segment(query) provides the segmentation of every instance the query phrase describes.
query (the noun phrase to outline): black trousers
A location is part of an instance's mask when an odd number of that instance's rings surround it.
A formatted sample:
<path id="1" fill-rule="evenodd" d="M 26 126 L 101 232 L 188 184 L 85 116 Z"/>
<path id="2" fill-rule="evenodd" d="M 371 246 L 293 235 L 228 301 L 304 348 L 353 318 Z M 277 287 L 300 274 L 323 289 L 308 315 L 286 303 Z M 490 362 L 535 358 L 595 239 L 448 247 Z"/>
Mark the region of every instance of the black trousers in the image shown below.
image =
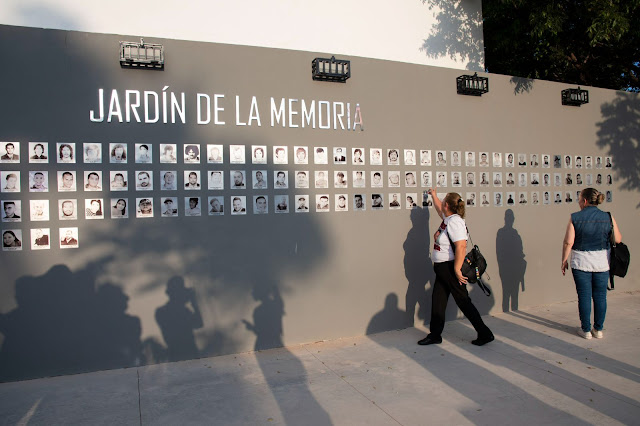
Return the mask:
<path id="1" fill-rule="evenodd" d="M 430 332 L 429 336 L 439 338 L 444 328 L 445 314 L 448 299 L 451 293 L 458 307 L 469 320 L 480 337 L 492 335 L 490 330 L 483 321 L 477 309 L 473 304 L 469 296 L 466 285 L 460 285 L 454 271 L 454 261 L 444 262 L 434 263 L 434 269 L 436 277 L 433 289 L 432 300 L 432 307 L 430 327 Z"/>

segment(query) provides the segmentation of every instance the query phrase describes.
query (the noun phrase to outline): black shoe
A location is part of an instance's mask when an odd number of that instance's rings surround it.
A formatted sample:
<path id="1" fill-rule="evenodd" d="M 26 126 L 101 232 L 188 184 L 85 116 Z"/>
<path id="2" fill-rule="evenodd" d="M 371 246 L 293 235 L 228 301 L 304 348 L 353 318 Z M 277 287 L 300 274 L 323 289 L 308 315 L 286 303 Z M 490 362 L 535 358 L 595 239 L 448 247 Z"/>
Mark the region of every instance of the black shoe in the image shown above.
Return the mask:
<path id="1" fill-rule="evenodd" d="M 436 338 L 429 335 L 428 336 L 421 340 L 417 342 L 419 346 L 420 345 L 442 344 L 442 337 Z"/>
<path id="2" fill-rule="evenodd" d="M 474 339 L 471 343 L 478 346 L 482 346 L 494 340 L 494 336 L 495 335 L 492 334 L 485 336 L 479 336 L 475 341 Z"/>

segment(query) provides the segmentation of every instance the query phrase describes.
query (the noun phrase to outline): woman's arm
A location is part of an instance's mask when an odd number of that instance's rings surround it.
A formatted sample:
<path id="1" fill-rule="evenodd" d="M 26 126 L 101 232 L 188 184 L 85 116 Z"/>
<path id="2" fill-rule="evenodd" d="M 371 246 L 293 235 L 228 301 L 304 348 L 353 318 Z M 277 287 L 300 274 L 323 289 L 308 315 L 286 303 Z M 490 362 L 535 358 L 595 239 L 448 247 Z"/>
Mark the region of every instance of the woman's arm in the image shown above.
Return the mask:
<path id="1" fill-rule="evenodd" d="M 455 254 L 454 263 L 454 271 L 457 278 L 460 284 L 463 285 L 467 284 L 468 279 L 462 275 L 461 268 L 463 264 L 466 254 L 467 241 L 465 239 L 454 242 L 454 250 Z"/>
<path id="2" fill-rule="evenodd" d="M 622 237 L 620 231 L 616 222 L 612 215 L 611 218 L 613 225 L 613 230 L 614 240 L 616 244 L 621 242 L 622 241 Z"/>
<path id="3" fill-rule="evenodd" d="M 442 203 L 439 199 L 437 195 L 436 190 L 435 188 L 430 188 L 428 192 L 432 197 L 434 206 L 439 217 L 441 218 L 442 216 Z"/>
<path id="4" fill-rule="evenodd" d="M 569 268 L 568 263 L 568 259 L 574 242 L 575 236 L 575 230 L 571 220 L 570 220 L 567 226 L 564 239 L 562 253 L 562 257 L 561 270 L 563 275 L 565 275 L 565 271 Z"/>

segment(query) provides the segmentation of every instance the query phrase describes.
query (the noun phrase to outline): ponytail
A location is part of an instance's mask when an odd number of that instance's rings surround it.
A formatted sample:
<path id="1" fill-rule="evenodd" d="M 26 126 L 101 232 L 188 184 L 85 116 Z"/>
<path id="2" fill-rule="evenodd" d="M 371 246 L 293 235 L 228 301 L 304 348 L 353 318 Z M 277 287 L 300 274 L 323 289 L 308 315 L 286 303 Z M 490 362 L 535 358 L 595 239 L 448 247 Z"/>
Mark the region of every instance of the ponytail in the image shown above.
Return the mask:
<path id="1" fill-rule="evenodd" d="M 465 216 L 465 202 L 458 193 L 450 192 L 452 193 L 448 193 L 443 202 L 446 203 L 452 213 L 457 214 L 462 218 L 466 217 Z"/>
<path id="2" fill-rule="evenodd" d="M 596 206 L 604 202 L 605 196 L 604 194 L 593 188 L 586 188 L 581 191 L 580 196 L 590 205 Z"/>

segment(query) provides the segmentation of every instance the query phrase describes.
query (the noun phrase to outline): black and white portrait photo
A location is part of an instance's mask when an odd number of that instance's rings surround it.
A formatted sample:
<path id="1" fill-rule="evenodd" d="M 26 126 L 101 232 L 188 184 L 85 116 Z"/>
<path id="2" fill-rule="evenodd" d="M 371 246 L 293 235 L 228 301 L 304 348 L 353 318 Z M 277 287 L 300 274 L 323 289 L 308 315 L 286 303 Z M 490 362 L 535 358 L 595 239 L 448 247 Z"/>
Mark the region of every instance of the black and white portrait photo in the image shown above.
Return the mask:
<path id="1" fill-rule="evenodd" d="M 298 213 L 305 213 L 309 212 L 309 196 L 304 194 L 302 195 L 295 195 L 295 212 Z"/>
<path id="2" fill-rule="evenodd" d="M 430 171 L 423 171 L 421 174 L 421 187 L 431 188 L 432 186 L 432 172 Z"/>
<path id="3" fill-rule="evenodd" d="M 230 164 L 245 164 L 245 145 L 229 145 L 230 157 L 230 161 L 229 159 Z"/>
<path id="4" fill-rule="evenodd" d="M 84 163 L 102 163 L 102 143 L 84 143 L 83 146 L 84 159 Z"/>
<path id="5" fill-rule="evenodd" d="M 480 175 L 480 180 L 479 185 L 482 187 L 488 187 L 490 184 L 489 172 L 481 172 Z"/>
<path id="6" fill-rule="evenodd" d="M 451 186 L 454 187 L 462 187 L 461 172 L 457 171 L 454 171 L 452 172 L 451 173 Z"/>
<path id="7" fill-rule="evenodd" d="M 388 174 L 388 186 L 391 188 L 395 188 L 400 187 L 400 171 L 389 171 Z"/>
<path id="8" fill-rule="evenodd" d="M 219 170 L 211 170 L 207 172 L 208 174 L 208 190 L 220 190 L 224 189 L 224 176 L 223 171 Z"/>
<path id="9" fill-rule="evenodd" d="M 347 172 L 345 171 L 334 171 L 334 188 L 347 188 L 348 186 L 347 175 L 346 177 Z"/>
<path id="10" fill-rule="evenodd" d="M 352 164 L 357 166 L 359 165 L 361 166 L 365 164 L 364 153 L 364 148 L 352 148 Z"/>
<path id="11" fill-rule="evenodd" d="M 531 205 L 539 205 L 540 203 L 540 199 L 539 192 L 537 191 L 532 191 L 531 194 Z"/>
<path id="12" fill-rule="evenodd" d="M 29 192 L 49 192 L 49 178 L 48 171 L 29 171 Z"/>
<path id="13" fill-rule="evenodd" d="M 494 206 L 497 207 L 501 207 L 504 205 L 503 196 L 502 192 L 495 192 L 493 193 L 494 197 Z"/>
<path id="14" fill-rule="evenodd" d="M 353 199 L 353 207 L 354 211 L 365 211 L 366 209 L 366 194 L 354 194 Z"/>
<path id="15" fill-rule="evenodd" d="M 20 163 L 20 142 L 0 142 L 0 163 Z"/>
<path id="16" fill-rule="evenodd" d="M 498 152 L 493 152 L 492 157 L 492 163 L 493 167 L 502 167 L 502 153 Z"/>
<path id="17" fill-rule="evenodd" d="M 380 210 L 384 209 L 383 196 L 382 194 L 378 193 L 374 193 L 371 197 L 371 206 L 372 210 Z"/>
<path id="18" fill-rule="evenodd" d="M 184 190 L 197 190 L 201 189 L 201 176 L 199 170 L 184 170 Z"/>
<path id="19" fill-rule="evenodd" d="M 581 169 L 583 168 L 582 157 L 583 156 L 577 155 L 575 157 L 575 168 L 577 169 Z"/>
<path id="20" fill-rule="evenodd" d="M 430 167 L 432 165 L 431 150 L 420 150 L 420 165 L 423 166 L 428 166 Z"/>
<path id="21" fill-rule="evenodd" d="M 273 163 L 276 164 L 288 164 L 288 147 L 286 146 L 274 146 L 273 149 Z"/>
<path id="22" fill-rule="evenodd" d="M 465 153 L 465 166 L 468 167 L 475 167 L 476 163 L 476 161 L 475 152 L 467 151 Z"/>
<path id="23" fill-rule="evenodd" d="M 602 157 L 600 156 L 596 156 L 595 159 L 595 168 L 598 169 L 602 169 L 603 165 Z"/>
<path id="24" fill-rule="evenodd" d="M 267 155 L 266 146 L 264 145 L 252 145 L 251 150 L 252 163 L 255 164 L 267 164 Z"/>
<path id="25" fill-rule="evenodd" d="M 110 173 L 110 191 L 128 191 L 128 171 L 124 170 L 115 171 L 111 170 Z"/>
<path id="26" fill-rule="evenodd" d="M 593 177 L 591 173 L 587 173 L 585 179 L 585 183 L 588 187 L 589 186 L 593 185 Z"/>
<path id="27" fill-rule="evenodd" d="M 572 203 L 573 201 L 572 194 L 571 196 L 571 191 L 566 191 L 565 193 L 565 197 L 564 202 L 567 203 Z"/>
<path id="28" fill-rule="evenodd" d="M 2 222 L 21 222 L 22 210 L 22 200 L 2 200 Z"/>
<path id="29" fill-rule="evenodd" d="M 295 187 L 296 189 L 301 188 L 309 188 L 309 172 L 307 171 L 302 171 L 298 170 L 296 171 L 295 172 Z"/>
<path id="30" fill-rule="evenodd" d="M 136 181 L 136 190 L 141 191 L 149 191 L 153 190 L 153 182 L 152 178 L 153 172 L 151 171 L 135 171 Z"/>
<path id="31" fill-rule="evenodd" d="M 516 201 L 516 197 L 515 192 L 506 192 L 506 198 L 505 203 L 507 206 L 511 206 L 515 205 Z"/>
<path id="32" fill-rule="evenodd" d="M 163 169 L 160 173 L 160 184 L 161 190 L 177 190 L 177 171 L 173 170 L 169 171 Z"/>
<path id="33" fill-rule="evenodd" d="M 532 167 L 539 167 L 539 158 L 538 154 L 530 154 L 530 160 L 529 165 Z"/>
<path id="34" fill-rule="evenodd" d="M 437 177 L 436 186 L 439 187 L 447 187 L 447 176 L 446 172 L 437 172 Z"/>
<path id="35" fill-rule="evenodd" d="M 382 151 L 383 152 L 381 148 L 370 148 L 370 164 L 373 165 L 381 165 L 383 164 L 382 155 Z"/>
<path id="36" fill-rule="evenodd" d="M 77 220 L 77 199 L 59 199 L 58 202 L 59 220 Z"/>
<path id="37" fill-rule="evenodd" d="M 341 193 L 343 194 L 335 194 L 335 211 L 338 212 L 343 212 L 348 211 L 348 204 L 347 200 L 348 194 L 347 194 Z"/>
<path id="38" fill-rule="evenodd" d="M 451 151 L 451 166 L 458 167 L 462 166 L 461 165 L 461 152 L 459 151 Z"/>
<path id="39" fill-rule="evenodd" d="M 399 165 L 400 163 L 399 158 L 400 160 L 399 150 L 397 149 L 388 149 L 387 152 L 387 165 Z"/>
<path id="40" fill-rule="evenodd" d="M 59 240 L 61 249 L 74 248 L 79 248 L 79 235 L 77 227 L 71 227 L 69 228 L 59 228 Z"/>
<path id="41" fill-rule="evenodd" d="M 502 187 L 502 173 L 500 172 L 493 172 L 493 186 L 496 187 Z"/>
<path id="42" fill-rule="evenodd" d="M 136 198 L 136 218 L 151 218 L 154 216 L 153 205 L 153 198 Z"/>
<path id="43" fill-rule="evenodd" d="M 608 204 L 609 203 L 613 202 L 612 193 L 612 191 L 611 190 L 607 190 L 605 194 L 605 200 Z"/>
<path id="44" fill-rule="evenodd" d="M 321 188 L 325 189 L 328 188 L 328 181 L 327 177 L 328 173 L 327 171 L 315 171 L 315 188 Z"/>
<path id="45" fill-rule="evenodd" d="M 308 164 L 308 147 L 306 146 L 294 146 L 294 164 Z"/>
<path id="46" fill-rule="evenodd" d="M 178 212 L 178 197 L 163 197 L 160 199 L 161 205 L 160 203 L 161 210 L 160 217 L 178 217 L 179 213 Z"/>
<path id="47" fill-rule="evenodd" d="M 490 198 L 490 193 L 488 192 L 480 192 L 480 206 L 483 207 L 489 207 L 491 204 Z"/>
<path id="48" fill-rule="evenodd" d="M 467 192 L 466 195 L 466 206 L 469 207 L 475 207 L 476 205 L 476 193 L 474 192 Z"/>
<path id="49" fill-rule="evenodd" d="M 289 196 L 287 195 L 278 195 L 274 196 L 274 211 L 276 214 L 287 213 L 289 212 Z"/>
<path id="50" fill-rule="evenodd" d="M 246 196 L 232 196 L 230 197 L 231 205 L 231 215 L 246 215 Z"/>
<path id="51" fill-rule="evenodd" d="M 50 228 L 36 228 L 31 230 L 31 250 L 37 250 L 50 249 Z"/>
<path id="52" fill-rule="evenodd" d="M 160 163 L 177 163 L 177 158 L 176 154 L 177 150 L 177 144 L 160 144 Z"/>
<path id="53" fill-rule="evenodd" d="M 88 171 L 84 170 L 84 191 L 102 191 L 102 171 Z"/>
<path id="54" fill-rule="evenodd" d="M 593 157 L 591 156 L 585 156 L 584 159 L 584 165 L 585 169 L 592 169 L 593 167 Z"/>
<path id="55" fill-rule="evenodd" d="M 328 164 L 328 154 L 327 147 L 314 147 L 314 164 Z"/>
<path id="56" fill-rule="evenodd" d="M 195 164 L 200 163 L 200 144 L 185 144 L 184 147 L 184 164 Z"/>
<path id="57" fill-rule="evenodd" d="M 518 204 L 523 205 L 529 204 L 528 203 L 528 192 L 524 191 L 525 192 L 519 192 L 518 195 Z"/>
<path id="58" fill-rule="evenodd" d="M 128 210 L 128 198 L 110 198 L 111 216 L 112 219 L 125 219 L 129 217 Z"/>
<path id="59" fill-rule="evenodd" d="M 31 221 L 49 221 L 49 200 L 30 200 L 30 217 Z"/>
<path id="60" fill-rule="evenodd" d="M 380 188 L 384 186 L 383 177 L 383 171 L 371 171 L 371 186 L 374 188 Z"/>
<path id="61" fill-rule="evenodd" d="M 554 154 L 556 155 L 553 155 L 553 168 L 561 168 L 562 166 L 562 156 L 558 154 Z"/>
<path id="62" fill-rule="evenodd" d="M 254 195 L 253 198 L 253 213 L 256 214 L 268 214 L 268 196 L 266 195 Z"/>
<path id="63" fill-rule="evenodd" d="M 518 175 L 518 186 L 521 187 L 525 187 L 528 185 L 528 181 L 527 174 L 526 172 L 519 172 Z"/>
<path id="64" fill-rule="evenodd" d="M 554 204 L 561 204 L 562 202 L 562 192 L 558 191 L 557 190 L 554 194 Z"/>
<path id="65" fill-rule="evenodd" d="M 391 210 L 397 210 L 401 208 L 401 194 L 399 193 L 389 193 L 388 203 L 390 211 Z"/>
<path id="66" fill-rule="evenodd" d="M 532 172 L 531 175 L 531 180 L 530 182 L 532 186 L 539 186 L 540 182 L 540 177 L 538 172 Z"/>
<path id="67" fill-rule="evenodd" d="M 514 153 L 507 153 L 506 156 L 505 167 L 513 167 L 515 166 L 515 162 Z"/>
<path id="68" fill-rule="evenodd" d="M 267 189 L 268 187 L 267 174 L 267 170 L 252 170 L 252 185 L 253 189 Z"/>
<path id="69" fill-rule="evenodd" d="M 274 178 L 274 188 L 277 189 L 288 189 L 288 171 L 286 170 L 277 170 L 273 172 Z"/>
<path id="70" fill-rule="evenodd" d="M 365 172 L 364 170 L 356 170 L 352 172 L 352 177 L 353 187 L 356 188 L 362 188 L 366 187 L 366 183 Z"/>
<path id="71" fill-rule="evenodd" d="M 345 164 L 347 163 L 346 158 L 346 154 L 347 152 L 346 147 L 334 147 L 333 150 L 333 156 L 334 164 Z"/>
<path id="72" fill-rule="evenodd" d="M 135 162 L 137 163 L 152 164 L 152 149 L 153 145 L 136 143 L 135 146 Z"/>
<path id="73" fill-rule="evenodd" d="M 246 189 L 246 176 L 244 170 L 231 170 L 230 173 L 230 180 L 231 178 L 230 187 L 233 189 Z"/>
<path id="74" fill-rule="evenodd" d="M 408 171 L 404 173 L 405 188 L 406 187 L 417 187 L 416 175 L 416 171 Z"/>
<path id="75" fill-rule="evenodd" d="M 515 182 L 514 173 L 512 172 L 507 172 L 506 175 L 506 181 L 505 183 L 507 187 L 511 187 L 515 186 Z"/>
<path id="76" fill-rule="evenodd" d="M 542 167 L 545 168 L 550 168 L 551 166 L 551 156 L 548 154 L 542 154 Z"/>
<path id="77" fill-rule="evenodd" d="M 542 194 L 542 199 L 543 205 L 550 205 L 551 203 L 551 193 L 548 191 L 544 191 Z"/>
<path id="78" fill-rule="evenodd" d="M 208 199 L 208 214 L 212 216 L 219 216 L 224 215 L 224 196 L 209 196 Z"/>
<path id="79" fill-rule="evenodd" d="M 554 186 L 562 186 L 562 174 L 560 173 L 554 173 Z"/>
<path id="80" fill-rule="evenodd" d="M 223 151 L 223 145 L 217 144 L 207 144 L 207 162 L 211 164 L 222 164 L 224 160 Z"/>
<path id="81" fill-rule="evenodd" d="M 329 212 L 330 210 L 329 195 L 327 194 L 316 194 L 316 212 Z"/>
<path id="82" fill-rule="evenodd" d="M 416 154 L 414 149 L 404 149 L 404 164 L 407 165 L 416 165 Z"/>
<path id="83" fill-rule="evenodd" d="M 416 193 L 406 193 L 405 196 L 405 209 L 409 209 L 418 208 L 417 199 L 418 194 Z"/>
<path id="84" fill-rule="evenodd" d="M 109 143 L 109 151 L 110 163 L 127 163 L 127 143 Z"/>
<path id="85" fill-rule="evenodd" d="M 29 163 L 49 163 L 48 154 L 48 142 L 29 142 Z"/>
<path id="86" fill-rule="evenodd" d="M 610 156 L 606 156 L 605 159 L 605 163 L 604 167 L 609 169 L 612 168 L 612 157 Z"/>
<path id="87" fill-rule="evenodd" d="M 469 187 L 475 187 L 476 185 L 476 173 L 474 172 L 467 172 L 466 175 L 466 186 Z"/>
<path id="88" fill-rule="evenodd" d="M 2 231 L 3 241 L 3 251 L 22 251 L 22 244 L 23 240 L 22 235 L 22 230 L 18 229 L 8 229 Z"/>
<path id="89" fill-rule="evenodd" d="M 518 153 L 518 166 L 521 167 L 526 167 L 527 165 L 526 153 Z"/>
<path id="90" fill-rule="evenodd" d="M 565 168 L 570 169 L 573 167 L 572 156 L 570 155 L 564 155 L 564 159 L 563 166 Z"/>
<path id="91" fill-rule="evenodd" d="M 480 156 L 479 165 L 481 167 L 489 167 L 489 153 L 487 152 L 480 152 Z"/>
<path id="92" fill-rule="evenodd" d="M 85 199 L 85 219 L 91 220 L 96 219 L 104 219 L 104 208 L 102 199 Z"/>
<path id="93" fill-rule="evenodd" d="M 436 151 L 436 158 L 435 165 L 438 166 L 446 166 L 447 164 L 446 155 L 446 151 Z"/>

